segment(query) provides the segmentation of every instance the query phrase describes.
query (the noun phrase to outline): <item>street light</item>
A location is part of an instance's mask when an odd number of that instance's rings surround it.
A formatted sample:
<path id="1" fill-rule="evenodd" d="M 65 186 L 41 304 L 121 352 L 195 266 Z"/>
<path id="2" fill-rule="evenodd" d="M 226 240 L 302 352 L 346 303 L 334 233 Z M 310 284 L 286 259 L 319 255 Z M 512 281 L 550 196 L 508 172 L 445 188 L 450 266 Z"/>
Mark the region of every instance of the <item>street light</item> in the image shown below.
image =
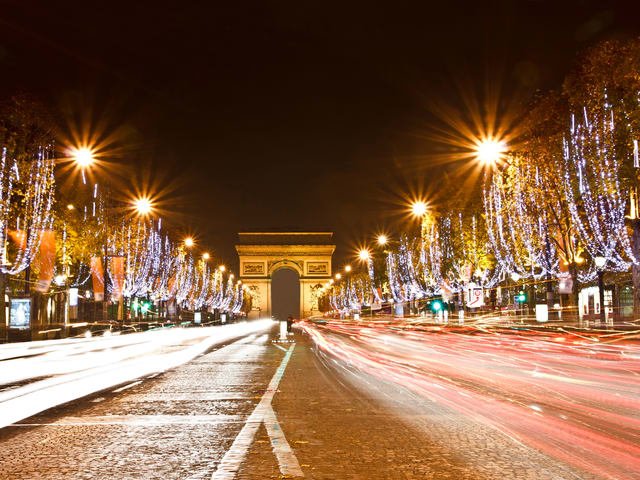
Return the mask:
<path id="1" fill-rule="evenodd" d="M 86 168 L 92 165 L 95 161 L 94 153 L 90 148 L 86 147 L 80 147 L 71 149 L 71 156 L 76 164 L 82 169 Z"/>
<path id="2" fill-rule="evenodd" d="M 347 273 L 350 273 L 352 269 L 351 265 L 347 265 L 344 267 L 344 271 Z"/>
<path id="3" fill-rule="evenodd" d="M 224 272 L 226 271 L 226 267 L 225 265 L 221 265 L 218 267 L 220 272 Z"/>
<path id="4" fill-rule="evenodd" d="M 429 229 L 433 221 L 432 216 L 429 212 L 427 203 L 421 200 L 419 200 L 412 203 L 411 208 L 412 214 L 419 219 L 421 223 L 421 237 L 423 240 L 426 239 Z"/>
<path id="5" fill-rule="evenodd" d="M 368 261 L 371 257 L 369 250 L 365 249 L 361 249 L 358 254 L 360 260 L 363 261 Z"/>
<path id="6" fill-rule="evenodd" d="M 210 254 L 207 252 L 206 252 L 202 254 L 202 259 L 206 261 L 210 259 Z"/>
<path id="7" fill-rule="evenodd" d="M 152 212 L 153 206 L 152 202 L 149 198 L 145 197 L 141 197 L 133 201 L 133 205 L 136 212 L 139 216 L 146 216 Z"/>
<path id="8" fill-rule="evenodd" d="M 385 246 L 388 242 L 388 238 L 386 235 L 382 234 L 379 234 L 377 238 L 377 242 L 379 246 Z"/>
<path id="9" fill-rule="evenodd" d="M 594 258 L 594 262 L 597 269 L 598 281 L 599 296 L 600 310 L 600 322 L 603 326 L 606 322 L 606 317 L 604 287 L 604 268 L 606 264 L 606 258 L 602 256 L 597 256 Z"/>
<path id="10" fill-rule="evenodd" d="M 189 248 L 193 247 L 195 243 L 193 238 L 192 237 L 188 237 L 184 239 L 184 243 L 185 247 Z"/>
<path id="11" fill-rule="evenodd" d="M 337 281 L 341 279 L 342 277 L 343 276 L 339 273 L 336 273 L 335 276 L 335 280 L 337 280 Z"/>
<path id="12" fill-rule="evenodd" d="M 506 144 L 502 141 L 496 140 L 491 138 L 487 138 L 479 142 L 475 147 L 477 159 L 481 162 L 488 165 L 494 165 L 501 159 L 506 150 Z"/>
<path id="13" fill-rule="evenodd" d="M 427 212 L 427 205 L 425 202 L 421 201 L 415 201 L 411 206 L 411 211 L 414 216 L 422 218 Z"/>

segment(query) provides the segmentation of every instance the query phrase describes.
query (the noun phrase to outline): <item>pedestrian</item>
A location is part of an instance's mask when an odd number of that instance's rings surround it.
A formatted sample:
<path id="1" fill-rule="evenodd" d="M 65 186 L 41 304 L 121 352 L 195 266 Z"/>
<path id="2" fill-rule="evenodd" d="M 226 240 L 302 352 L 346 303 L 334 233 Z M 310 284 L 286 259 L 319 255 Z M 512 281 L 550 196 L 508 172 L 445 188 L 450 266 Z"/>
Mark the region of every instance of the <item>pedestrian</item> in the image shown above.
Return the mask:
<path id="1" fill-rule="evenodd" d="M 292 325 L 294 320 L 292 315 L 289 315 L 287 319 L 287 332 L 291 332 L 292 328 Z"/>

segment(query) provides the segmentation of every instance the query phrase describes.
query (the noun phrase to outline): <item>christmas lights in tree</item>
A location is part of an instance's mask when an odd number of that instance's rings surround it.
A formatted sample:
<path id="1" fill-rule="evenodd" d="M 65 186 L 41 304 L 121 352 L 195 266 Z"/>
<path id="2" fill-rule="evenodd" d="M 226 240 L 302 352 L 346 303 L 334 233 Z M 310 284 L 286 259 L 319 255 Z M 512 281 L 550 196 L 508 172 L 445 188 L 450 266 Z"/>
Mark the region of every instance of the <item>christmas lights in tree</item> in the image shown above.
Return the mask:
<path id="1" fill-rule="evenodd" d="M 511 162 L 501 171 L 495 172 L 485 186 L 483 196 L 488 237 L 491 248 L 500 269 L 505 272 L 518 274 L 522 278 L 532 277 L 536 279 L 558 273 L 558 253 L 551 239 L 553 232 L 548 213 L 537 207 L 539 200 L 535 195 L 539 190 L 535 188 L 540 180 L 535 168 L 519 157 L 512 157 Z"/>
<path id="2" fill-rule="evenodd" d="M 42 233 L 51 228 L 53 219 L 51 213 L 54 196 L 54 150 L 52 144 L 32 146 L 23 144 L 9 132 L 0 127 L 0 272 L 7 274 L 14 275 L 23 271 L 29 266 L 40 244 Z M 12 236 L 14 241 L 10 242 Z"/>
<path id="3" fill-rule="evenodd" d="M 638 264 L 638 259 L 634 255 L 625 223 L 626 204 L 630 193 L 629 185 L 623 180 L 624 157 L 620 155 L 616 143 L 616 127 L 614 109 L 607 101 L 606 96 L 599 110 L 589 111 L 585 107 L 580 118 L 572 114 L 569 132 L 563 143 L 563 161 L 562 184 L 569 206 L 569 210 L 580 241 L 592 258 L 603 257 L 607 260 L 605 266 L 606 270 L 625 271 L 633 264 Z M 589 277 L 593 277 L 594 272 L 592 267 Z"/>

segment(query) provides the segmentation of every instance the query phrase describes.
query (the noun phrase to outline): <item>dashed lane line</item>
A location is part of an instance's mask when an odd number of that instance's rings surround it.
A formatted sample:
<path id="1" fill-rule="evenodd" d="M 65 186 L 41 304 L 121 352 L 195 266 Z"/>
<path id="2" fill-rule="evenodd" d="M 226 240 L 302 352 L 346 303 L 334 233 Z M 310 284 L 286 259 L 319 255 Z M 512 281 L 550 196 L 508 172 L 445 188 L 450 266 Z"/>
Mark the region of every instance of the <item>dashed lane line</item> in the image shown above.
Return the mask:
<path id="1" fill-rule="evenodd" d="M 268 386 L 267 390 L 235 439 L 229 450 L 225 454 L 210 480 L 230 480 L 235 478 L 254 440 L 257 431 L 261 423 L 264 423 L 271 441 L 272 448 L 278 462 L 280 471 L 284 477 L 304 477 L 299 463 L 284 435 L 272 407 L 272 401 L 294 349 L 295 345 L 290 346 Z"/>
<path id="2" fill-rule="evenodd" d="M 142 383 L 142 381 L 137 381 L 116 389 L 111 392 L 113 393 L 119 393 L 126 390 L 130 388 L 132 388 Z"/>

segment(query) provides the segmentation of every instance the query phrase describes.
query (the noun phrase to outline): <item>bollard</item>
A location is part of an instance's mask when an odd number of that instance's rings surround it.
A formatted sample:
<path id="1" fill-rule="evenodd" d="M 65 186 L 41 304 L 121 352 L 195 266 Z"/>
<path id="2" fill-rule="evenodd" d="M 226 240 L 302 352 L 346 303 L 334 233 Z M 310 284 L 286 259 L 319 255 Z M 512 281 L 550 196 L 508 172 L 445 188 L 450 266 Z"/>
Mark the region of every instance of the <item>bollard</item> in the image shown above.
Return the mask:
<path id="1" fill-rule="evenodd" d="M 287 321 L 285 320 L 280 320 L 279 325 L 279 332 L 280 336 L 279 341 L 283 341 L 283 342 L 287 341 L 288 330 L 287 325 Z"/>

